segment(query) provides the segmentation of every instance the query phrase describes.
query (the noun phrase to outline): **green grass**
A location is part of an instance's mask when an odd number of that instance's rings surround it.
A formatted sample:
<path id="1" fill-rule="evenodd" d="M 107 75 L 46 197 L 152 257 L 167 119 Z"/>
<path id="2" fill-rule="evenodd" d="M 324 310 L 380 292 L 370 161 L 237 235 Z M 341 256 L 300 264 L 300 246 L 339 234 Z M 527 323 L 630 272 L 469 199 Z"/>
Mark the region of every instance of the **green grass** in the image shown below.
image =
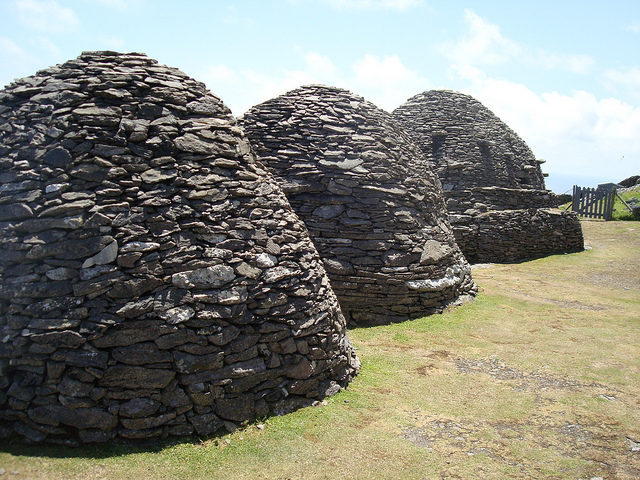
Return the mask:
<path id="1" fill-rule="evenodd" d="M 594 477 L 640 479 L 640 455 L 630 452 L 626 438 L 640 441 L 640 261 L 640 229 L 632 222 L 583 222 L 585 237 L 592 250 L 570 255 L 558 255 L 519 264 L 473 269 L 481 293 L 475 301 L 439 314 L 407 322 L 372 328 L 358 328 L 348 332 L 362 362 L 362 371 L 348 389 L 326 400 L 326 404 L 302 409 L 286 416 L 263 419 L 233 433 L 207 439 L 156 443 L 150 446 L 114 445 L 74 449 L 9 445 L 0 446 L 0 466 L 11 479 L 176 479 L 232 478 L 237 479 L 330 479 L 533 478 L 572 479 Z"/>
<path id="2" fill-rule="evenodd" d="M 614 203 L 613 220 L 640 220 L 640 218 L 635 218 L 626 206 L 616 197 Z M 629 201 L 634 199 L 640 201 L 640 186 L 636 186 L 631 190 L 620 194 L 623 200 L 628 203 Z"/>

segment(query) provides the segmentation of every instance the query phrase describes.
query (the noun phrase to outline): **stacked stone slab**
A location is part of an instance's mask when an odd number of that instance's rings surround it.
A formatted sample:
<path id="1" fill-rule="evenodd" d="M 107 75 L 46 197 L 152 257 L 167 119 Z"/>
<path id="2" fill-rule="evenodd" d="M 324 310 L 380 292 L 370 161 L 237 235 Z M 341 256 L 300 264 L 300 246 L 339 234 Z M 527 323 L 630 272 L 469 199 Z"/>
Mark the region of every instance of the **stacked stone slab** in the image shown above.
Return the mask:
<path id="1" fill-rule="evenodd" d="M 441 180 L 452 227 L 459 246 L 470 262 L 515 262 L 558 253 L 575 252 L 583 249 L 582 232 L 578 218 L 574 213 L 548 210 L 557 203 L 552 193 L 546 190 L 540 164 L 524 141 L 488 109 L 470 96 L 450 91 L 432 90 L 414 96 L 393 112 L 393 116 L 414 139 Z"/>
<path id="2" fill-rule="evenodd" d="M 317 253 L 305 229 L 270 174 L 256 160 L 229 110 L 199 82 L 144 55 L 89 51 L 76 59 L 15 82 L 0 93 L 0 431 L 5 436 L 13 431 L 31 442 L 102 442 L 117 437 L 129 439 L 210 434 L 225 426 L 273 413 L 281 413 L 336 392 L 354 376 L 359 364 L 345 333 L 345 321 Z"/>
<path id="3" fill-rule="evenodd" d="M 388 114 L 362 98 L 344 90 L 322 86 L 305 86 L 254 107 L 242 118 L 242 124 L 257 154 L 275 175 L 294 209 L 305 223 L 324 263 L 347 320 L 357 325 L 373 325 L 406 320 L 438 311 L 460 297 L 475 294 L 476 288 L 470 276 L 470 269 L 455 242 L 447 217 L 439 181 L 428 167 L 423 156 Z"/>

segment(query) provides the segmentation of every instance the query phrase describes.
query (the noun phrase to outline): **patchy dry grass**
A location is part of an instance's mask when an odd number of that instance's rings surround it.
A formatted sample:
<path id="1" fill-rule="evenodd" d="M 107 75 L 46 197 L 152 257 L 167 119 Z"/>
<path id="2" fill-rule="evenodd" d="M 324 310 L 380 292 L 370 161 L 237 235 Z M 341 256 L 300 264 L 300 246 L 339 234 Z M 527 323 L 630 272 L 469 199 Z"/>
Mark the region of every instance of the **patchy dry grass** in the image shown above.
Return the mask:
<path id="1" fill-rule="evenodd" d="M 0 466 L 9 478 L 63 479 L 199 478 L 270 479 L 327 478 L 479 479 L 512 478 L 589 479 L 593 477 L 640 479 L 640 254 L 640 228 L 629 222 L 583 222 L 584 233 L 591 250 L 576 254 L 555 256 L 515 265 L 477 266 L 473 271 L 482 293 L 476 301 L 445 313 L 397 325 L 353 330 L 350 334 L 363 363 L 362 372 L 351 386 L 322 405 L 250 425 L 242 431 L 205 441 L 159 444 L 149 447 L 112 446 L 72 449 L 7 445 L 0 449 Z"/>

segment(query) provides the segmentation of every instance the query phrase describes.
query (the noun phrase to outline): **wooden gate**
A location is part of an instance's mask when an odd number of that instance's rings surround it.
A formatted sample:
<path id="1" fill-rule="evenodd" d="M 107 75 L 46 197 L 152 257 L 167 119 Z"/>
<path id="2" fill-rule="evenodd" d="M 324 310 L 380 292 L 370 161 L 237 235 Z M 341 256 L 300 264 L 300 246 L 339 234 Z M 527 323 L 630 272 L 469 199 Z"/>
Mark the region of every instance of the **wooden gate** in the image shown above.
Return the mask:
<path id="1" fill-rule="evenodd" d="M 616 191 L 615 186 L 607 186 L 609 185 L 596 188 L 573 186 L 573 195 L 572 210 L 583 216 L 591 218 L 601 218 L 605 220 L 610 220 L 612 216 L 614 199 L 616 195 Z"/>

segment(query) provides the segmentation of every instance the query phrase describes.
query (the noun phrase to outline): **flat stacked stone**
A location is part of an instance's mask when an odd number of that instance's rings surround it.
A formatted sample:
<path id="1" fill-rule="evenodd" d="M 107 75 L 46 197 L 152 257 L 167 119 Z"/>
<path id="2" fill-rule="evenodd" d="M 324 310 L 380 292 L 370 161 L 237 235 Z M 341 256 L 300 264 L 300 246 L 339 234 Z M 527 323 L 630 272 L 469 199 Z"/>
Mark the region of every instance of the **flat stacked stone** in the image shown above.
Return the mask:
<path id="1" fill-rule="evenodd" d="M 140 53 L 88 52 L 73 60 L 17 81 L 0 93 L 0 434 L 16 433 L 31 442 L 77 443 L 214 433 L 221 427 L 273 413 L 285 412 L 337 391 L 355 376 L 359 364 L 345 333 L 345 321 L 316 250 L 272 176 L 257 161 L 229 110 L 197 81 Z"/>
<path id="2" fill-rule="evenodd" d="M 470 268 L 456 245 L 447 217 L 439 181 L 429 168 L 422 154 L 385 111 L 347 91 L 323 86 L 306 86 L 251 108 L 241 121 L 255 151 L 276 177 L 295 211 L 304 221 L 324 263 L 347 320 L 356 325 L 373 325 L 401 321 L 435 312 L 464 296 L 475 294 L 476 288 L 470 276 Z"/>
<path id="3" fill-rule="evenodd" d="M 524 141 L 495 115 L 473 97 L 452 91 L 432 90 L 414 96 L 393 112 L 393 116 L 407 131 L 418 145 L 441 180 L 452 226 L 459 246 L 470 262 L 515 262 L 558 253 L 575 252 L 583 249 L 582 232 L 578 218 L 574 213 L 548 210 L 558 204 L 553 193 L 545 189 L 544 178 L 540 166 L 544 161 L 536 159 Z"/>

